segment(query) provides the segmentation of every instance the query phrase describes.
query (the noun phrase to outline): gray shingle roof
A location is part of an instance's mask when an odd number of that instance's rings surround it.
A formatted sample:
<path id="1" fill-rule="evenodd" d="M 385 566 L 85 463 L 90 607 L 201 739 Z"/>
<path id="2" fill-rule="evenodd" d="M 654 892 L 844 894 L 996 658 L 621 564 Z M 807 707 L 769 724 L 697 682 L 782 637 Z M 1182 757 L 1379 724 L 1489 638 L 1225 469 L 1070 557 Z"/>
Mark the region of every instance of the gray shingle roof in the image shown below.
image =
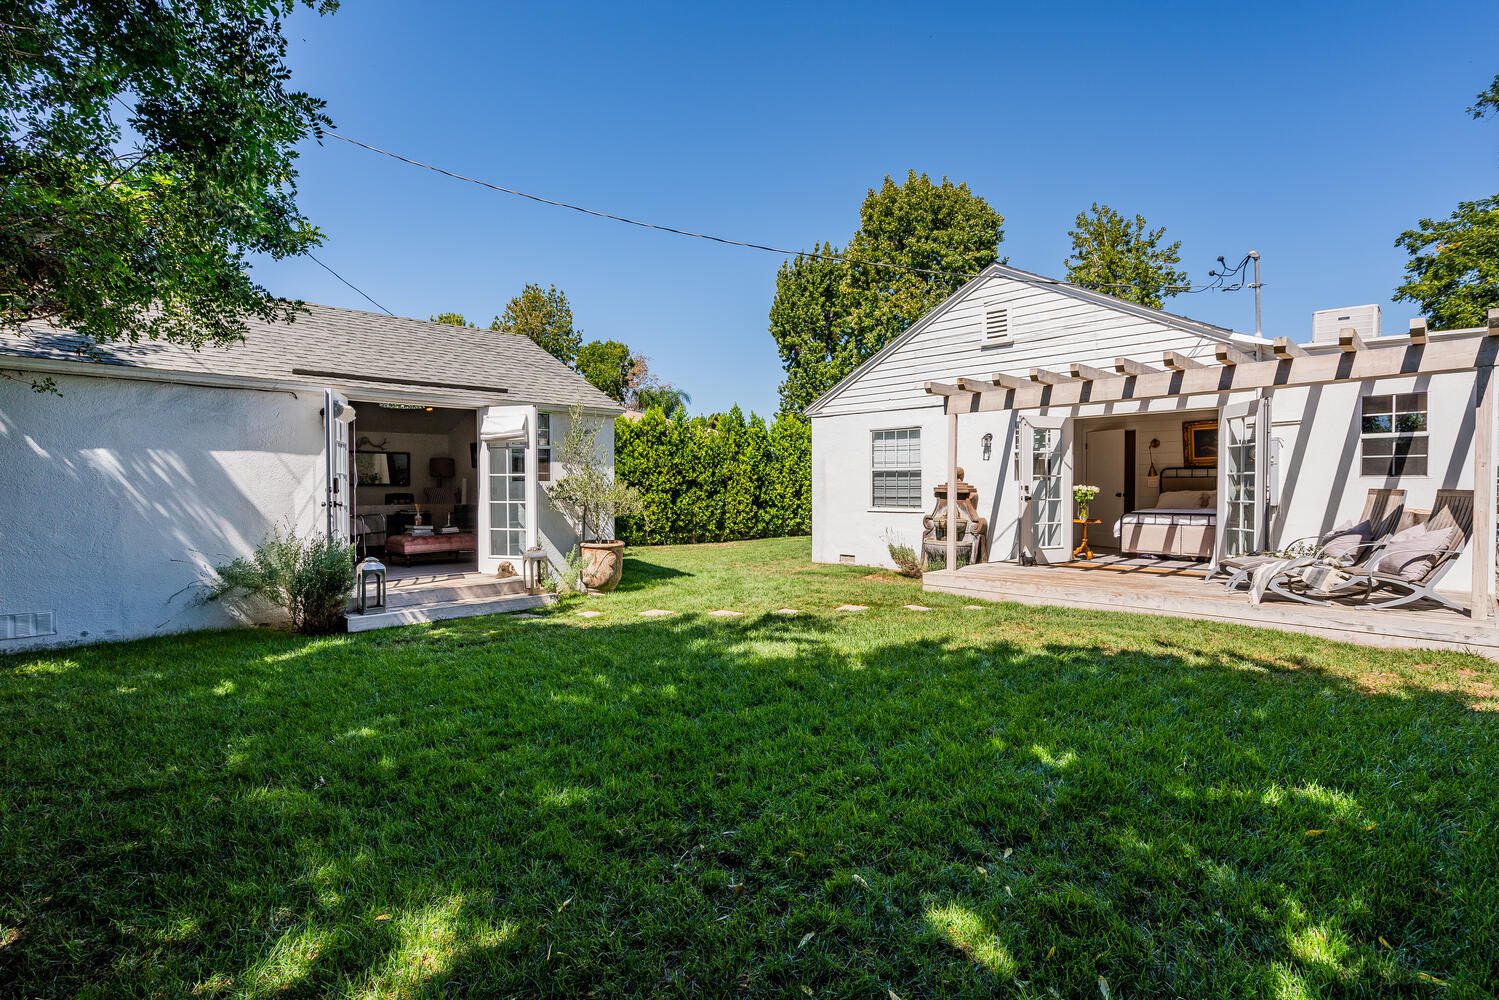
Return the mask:
<path id="1" fill-rule="evenodd" d="M 622 407 L 526 337 L 309 303 L 307 311 L 290 324 L 250 321 L 244 342 L 228 347 L 208 346 L 196 351 L 179 345 L 155 341 L 104 344 L 95 363 L 161 372 L 167 381 L 172 373 L 333 386 L 347 391 L 421 393 L 443 401 L 580 405 L 589 409 L 622 412 Z M 78 353 L 82 338 L 65 330 L 33 323 L 21 336 L 0 334 L 0 355 L 89 362 Z"/>

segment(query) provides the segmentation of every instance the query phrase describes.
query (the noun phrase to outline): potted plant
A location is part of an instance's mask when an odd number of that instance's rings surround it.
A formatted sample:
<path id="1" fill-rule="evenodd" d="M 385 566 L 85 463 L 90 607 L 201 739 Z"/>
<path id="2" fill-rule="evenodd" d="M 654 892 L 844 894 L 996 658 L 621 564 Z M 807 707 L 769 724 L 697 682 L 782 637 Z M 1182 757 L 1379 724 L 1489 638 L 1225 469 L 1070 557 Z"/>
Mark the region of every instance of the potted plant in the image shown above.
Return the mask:
<path id="1" fill-rule="evenodd" d="M 1089 520 L 1089 506 L 1098 496 L 1100 492 L 1099 487 L 1092 485 L 1075 485 L 1073 488 L 1074 500 L 1077 507 L 1077 516 L 1079 520 L 1085 521 Z"/>
<path id="2" fill-rule="evenodd" d="M 583 563 L 582 580 L 590 590 L 609 592 L 617 586 L 622 576 L 624 543 L 614 538 L 615 518 L 639 513 L 642 498 L 635 488 L 616 479 L 609 464 L 600 453 L 598 439 L 602 425 L 600 421 L 586 417 L 577 406 L 569 414 L 568 429 L 558 447 L 558 460 L 565 472 L 551 484 L 549 495 L 552 503 L 577 531 Z"/>

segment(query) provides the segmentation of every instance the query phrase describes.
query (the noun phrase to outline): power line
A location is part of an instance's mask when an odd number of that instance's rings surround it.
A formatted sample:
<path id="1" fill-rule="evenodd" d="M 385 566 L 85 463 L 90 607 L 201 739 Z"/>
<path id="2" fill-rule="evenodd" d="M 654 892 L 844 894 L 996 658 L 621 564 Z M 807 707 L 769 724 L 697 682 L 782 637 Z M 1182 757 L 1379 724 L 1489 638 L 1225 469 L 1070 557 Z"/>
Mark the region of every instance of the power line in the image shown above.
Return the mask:
<path id="1" fill-rule="evenodd" d="M 361 289 L 345 278 L 331 267 L 309 252 L 307 256 L 315 263 L 327 271 L 343 284 L 357 293 L 369 302 L 388 315 L 395 317 L 394 313 L 375 300 Z"/>
<path id="2" fill-rule="evenodd" d="M 955 272 L 804 250 L 796 250 L 732 238 L 649 222 L 550 198 L 476 178 L 396 153 L 330 130 L 324 130 L 327 136 L 376 154 L 459 181 L 509 195 L 599 218 L 666 233 L 786 256 L 794 256 L 902 271 L 966 281 L 977 276 L 973 273 Z M 1036 276 L 1024 279 L 1033 284 L 1070 285 L 1092 288 L 1138 288 L 1137 283 L 1088 283 L 1072 282 Z M 1160 290 L 1178 293 L 1195 293 L 1219 286 L 1216 282 L 1203 286 L 1167 286 Z"/>

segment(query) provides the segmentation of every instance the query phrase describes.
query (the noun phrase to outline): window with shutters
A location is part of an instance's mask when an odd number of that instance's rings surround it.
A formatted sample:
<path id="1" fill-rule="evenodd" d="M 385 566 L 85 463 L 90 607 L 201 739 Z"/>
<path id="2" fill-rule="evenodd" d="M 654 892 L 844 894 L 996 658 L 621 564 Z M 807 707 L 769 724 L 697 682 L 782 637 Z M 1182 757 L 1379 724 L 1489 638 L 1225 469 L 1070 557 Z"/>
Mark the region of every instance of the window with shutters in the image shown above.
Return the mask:
<path id="1" fill-rule="evenodd" d="M 1363 475 L 1372 477 L 1427 476 L 1429 455 L 1427 392 L 1409 393 L 1366 396 L 1362 398 L 1361 421 L 1361 470 Z"/>
<path id="2" fill-rule="evenodd" d="M 872 506 L 877 508 L 920 509 L 922 505 L 920 459 L 920 428 L 904 428 L 872 431 Z"/>

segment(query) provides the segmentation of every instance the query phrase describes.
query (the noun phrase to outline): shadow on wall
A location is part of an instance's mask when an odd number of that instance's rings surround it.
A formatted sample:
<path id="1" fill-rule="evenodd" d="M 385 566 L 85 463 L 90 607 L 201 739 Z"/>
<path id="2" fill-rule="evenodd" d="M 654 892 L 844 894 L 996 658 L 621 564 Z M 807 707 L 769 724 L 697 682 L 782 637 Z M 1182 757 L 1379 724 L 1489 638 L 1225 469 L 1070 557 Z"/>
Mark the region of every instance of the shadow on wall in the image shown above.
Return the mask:
<path id="1" fill-rule="evenodd" d="M 1383 652 L 1378 674 L 1360 666 L 1364 652 L 1272 635 L 1241 654 L 1216 626 L 998 607 L 973 626 L 936 612 L 929 640 L 888 641 L 819 616 L 581 626 L 563 611 L 541 621 L 489 618 L 328 640 L 245 632 L 77 650 L 66 659 L 0 659 L 0 695 L 28 722 L 1 730 L 16 767 L 0 773 L 14 853 L 2 878 L 10 937 L 0 959 L 17 993 L 59 997 L 83 988 L 180 992 L 205 982 L 246 996 L 463 992 L 625 995 L 722 991 L 991 996 L 1023 977 L 1037 994 L 1093 995 L 1102 976 L 1116 995 L 1412 992 L 1430 975 L 1471 996 L 1499 988 L 1496 926 L 1471 916 L 1499 909 L 1492 869 L 1499 790 L 1499 730 L 1470 694 L 1435 690 L 1430 679 L 1477 671 L 1481 660 Z"/>
<path id="2" fill-rule="evenodd" d="M 0 502 L 7 512 L 6 549 L 29 569 L 24 578 L 10 577 L 0 600 L 7 610 L 56 609 L 61 640 L 96 639 L 228 624 L 233 620 L 225 607 L 197 605 L 198 584 L 210 566 L 247 552 L 277 524 L 307 528 L 321 516 L 321 403 L 280 393 L 204 389 L 117 380 L 72 378 L 59 381 L 63 396 L 37 396 L 0 386 L 0 447 L 9 474 L 0 489 Z"/>

